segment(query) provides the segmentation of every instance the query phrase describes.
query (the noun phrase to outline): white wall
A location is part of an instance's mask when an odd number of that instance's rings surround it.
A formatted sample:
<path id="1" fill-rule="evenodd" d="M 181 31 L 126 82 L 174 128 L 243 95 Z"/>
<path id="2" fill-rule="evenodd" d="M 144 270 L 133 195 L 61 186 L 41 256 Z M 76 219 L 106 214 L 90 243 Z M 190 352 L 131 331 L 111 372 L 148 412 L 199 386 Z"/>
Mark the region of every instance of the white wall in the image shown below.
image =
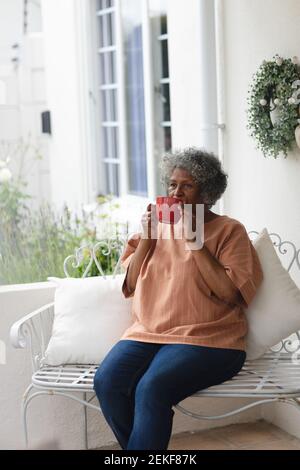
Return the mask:
<path id="1" fill-rule="evenodd" d="M 300 165 L 300 149 L 288 155 L 287 159 L 280 157 L 276 159 L 263 157 L 260 151 L 256 150 L 254 141 L 248 134 L 246 127 L 246 102 L 247 92 L 253 74 L 264 59 L 270 59 L 277 53 L 285 57 L 300 56 L 299 36 L 300 26 L 299 0 L 250 0 L 224 0 L 225 53 L 226 113 L 225 158 L 224 166 L 229 175 L 229 185 L 225 195 L 225 213 L 243 222 L 248 230 L 267 228 L 282 235 L 283 239 L 292 241 L 300 248 L 300 192 L 299 187 Z M 269 406 L 270 414 L 264 414 L 288 431 L 300 436 L 300 414 L 284 405 Z M 295 280 L 300 280 L 299 274 Z"/>
<path id="2" fill-rule="evenodd" d="M 14 67 L 11 59 L 18 54 L 12 45 L 21 41 L 22 37 L 22 0 L 4 0 L 0 2 L 0 79 L 5 83 L 6 93 L 6 100 L 0 104 L 0 139 L 13 139 L 19 136 L 20 132 L 20 125 L 18 105 L 18 79 L 17 75 L 14 71 Z"/>
<path id="3" fill-rule="evenodd" d="M 22 8 L 23 0 L 2 0 L 0 3 L 0 16 L 1 20 L 0 37 L 0 42 L 1 48 L 12 45 L 15 42 L 20 40 L 22 36 L 22 29 L 23 21 L 22 14 L 23 10 Z M 2 61 L 4 57 L 6 59 L 11 56 L 5 51 L 7 50 L 2 49 L 0 54 L 0 58 Z"/>
<path id="4" fill-rule="evenodd" d="M 20 119 L 21 135 L 26 143 L 30 138 L 30 141 L 39 150 L 42 160 L 31 160 L 33 153 L 28 155 L 30 158 L 27 163 L 24 176 L 28 184 L 26 191 L 34 197 L 30 202 L 31 207 L 38 208 L 41 201 L 51 201 L 50 173 L 48 145 L 51 138 L 48 134 L 43 134 L 42 130 L 41 113 L 49 108 L 46 99 L 43 37 L 42 33 L 34 33 L 24 36 L 21 45 L 21 56 L 18 74 L 19 111 Z"/>
<path id="5" fill-rule="evenodd" d="M 22 176 L 28 183 L 26 190 L 34 198 L 31 202 L 32 207 L 36 207 L 41 200 L 50 198 L 49 175 L 47 147 L 47 138 L 41 132 L 41 118 L 40 113 L 46 109 L 45 92 L 45 83 L 43 59 L 43 39 L 41 34 L 31 33 L 23 36 L 23 0 L 1 0 L 0 5 L 0 81 L 4 84 L 5 90 L 4 100 L 0 100 L 0 140 L 13 141 L 23 138 L 25 143 L 29 142 L 40 148 L 43 159 L 32 164 L 31 154 L 25 163 L 25 171 Z M 28 24 L 29 30 L 39 29 L 38 14 L 38 5 L 29 9 Z M 20 152 L 11 159 L 10 167 L 15 175 L 20 170 Z M 18 44 L 18 48 L 12 48 L 13 44 Z M 7 156 L 0 154 L 0 160 Z M 13 57 L 19 60 L 13 62 Z"/>
<path id="6" fill-rule="evenodd" d="M 168 32 L 169 38 L 168 45 L 169 49 L 170 87 L 172 131 L 172 138 L 173 148 L 180 148 L 193 145 L 207 148 L 211 151 L 217 151 L 217 129 L 210 129 L 202 130 L 202 128 L 217 122 L 216 77 L 215 48 L 214 13 L 214 2 L 210 0 L 189 0 L 183 9 L 182 0 L 168 0 Z"/>
<path id="7" fill-rule="evenodd" d="M 85 77 L 88 62 L 87 55 L 91 46 L 87 40 L 85 19 L 81 16 L 86 14 L 83 2 L 75 0 L 42 0 L 43 27 L 45 40 L 45 54 L 47 83 L 47 99 L 52 117 L 52 136 L 49 149 L 50 157 L 52 201 L 60 207 L 66 201 L 70 208 L 78 209 L 82 203 L 90 202 L 92 170 L 88 167 L 90 159 L 89 153 L 91 149 L 87 146 L 87 141 L 92 137 L 87 129 L 88 112 L 87 107 L 90 101 L 89 90 Z"/>
<path id="8" fill-rule="evenodd" d="M 295 0 L 262 0 L 225 0 L 225 54 L 226 108 L 226 139 L 225 166 L 229 173 L 229 186 L 226 192 L 225 205 L 228 213 L 244 222 L 249 229 L 266 227 L 271 230 L 278 231 L 284 236 L 300 245 L 300 196 L 299 191 L 300 149 L 291 154 L 285 159 L 281 156 L 276 160 L 272 158 L 264 158 L 261 152 L 255 149 L 255 141 L 250 137 L 246 128 L 246 103 L 247 91 L 252 80 L 252 75 L 264 59 L 271 58 L 277 53 L 285 57 L 300 56 L 299 37 L 300 24 L 299 1 Z"/>

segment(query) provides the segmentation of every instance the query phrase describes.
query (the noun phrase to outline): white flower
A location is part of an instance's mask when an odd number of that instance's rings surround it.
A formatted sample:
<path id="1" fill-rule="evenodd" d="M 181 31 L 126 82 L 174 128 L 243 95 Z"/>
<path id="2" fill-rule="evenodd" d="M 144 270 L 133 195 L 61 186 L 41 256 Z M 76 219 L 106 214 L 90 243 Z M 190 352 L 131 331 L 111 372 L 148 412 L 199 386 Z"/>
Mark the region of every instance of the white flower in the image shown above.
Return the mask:
<path id="1" fill-rule="evenodd" d="M 275 100 L 274 98 L 274 103 L 275 105 L 279 105 L 280 103 L 280 101 L 277 97 Z"/>
<path id="2" fill-rule="evenodd" d="M 267 105 L 267 101 L 265 99 L 261 99 L 259 103 L 261 104 L 259 105 L 266 106 Z"/>
<path id="3" fill-rule="evenodd" d="M 277 57 L 276 60 L 275 59 L 277 65 L 280 66 L 282 65 L 283 61 L 284 60 L 280 57 Z"/>
<path id="4" fill-rule="evenodd" d="M 291 97 L 288 99 L 288 103 L 291 104 L 295 104 L 296 100 L 295 102 L 295 98 Z"/>
<path id="5" fill-rule="evenodd" d="M 2 160 L 0 160 L 0 169 L 6 167 L 6 162 Z"/>
<path id="6" fill-rule="evenodd" d="M 294 64 L 298 64 L 299 60 L 297 56 L 293 56 L 292 59 L 292 63 Z"/>
<path id="7" fill-rule="evenodd" d="M 7 168 L 2 168 L 0 171 L 0 183 L 6 182 L 12 179 L 12 175 L 11 171 Z"/>

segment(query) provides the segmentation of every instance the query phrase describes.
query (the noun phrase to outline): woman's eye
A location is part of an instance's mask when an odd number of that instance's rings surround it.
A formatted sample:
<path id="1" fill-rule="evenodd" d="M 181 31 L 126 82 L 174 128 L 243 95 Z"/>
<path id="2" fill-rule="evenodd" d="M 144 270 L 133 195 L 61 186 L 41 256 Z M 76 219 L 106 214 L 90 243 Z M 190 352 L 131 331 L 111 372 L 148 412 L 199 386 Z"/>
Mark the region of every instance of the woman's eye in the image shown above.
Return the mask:
<path id="1" fill-rule="evenodd" d="M 191 184 L 186 184 L 188 183 L 184 184 L 183 183 L 182 188 L 186 190 L 190 190 L 193 189 L 193 185 Z M 178 185 L 175 183 L 170 183 L 169 185 L 169 189 L 173 189 Z"/>

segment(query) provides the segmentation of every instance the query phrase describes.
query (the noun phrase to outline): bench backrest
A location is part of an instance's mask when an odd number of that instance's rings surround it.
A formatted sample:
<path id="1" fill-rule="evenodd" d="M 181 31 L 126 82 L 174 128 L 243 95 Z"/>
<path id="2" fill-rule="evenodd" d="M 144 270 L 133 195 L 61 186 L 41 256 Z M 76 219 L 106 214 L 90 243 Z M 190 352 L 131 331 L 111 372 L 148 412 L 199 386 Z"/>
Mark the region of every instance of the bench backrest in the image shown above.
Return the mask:
<path id="1" fill-rule="evenodd" d="M 67 257 L 64 262 L 64 271 L 67 277 L 72 277 L 70 273 L 70 266 L 74 269 L 78 269 L 85 259 L 85 265 L 81 277 L 85 277 L 93 275 L 100 275 L 106 277 L 106 275 L 114 275 L 123 272 L 120 263 L 121 255 L 128 239 L 119 237 L 116 239 L 112 239 L 100 241 L 93 245 L 86 245 L 75 250 L 74 254 Z M 285 268 L 291 275 L 296 283 L 300 286 L 300 250 L 290 241 L 282 240 L 279 234 L 275 233 L 269 233 L 280 260 Z M 281 351 L 292 352 L 300 350 L 300 332 L 296 332 L 287 339 L 283 340 L 277 345 L 272 348 L 273 351 Z M 249 237 L 253 242 L 259 232 L 253 230 L 248 232 Z"/>

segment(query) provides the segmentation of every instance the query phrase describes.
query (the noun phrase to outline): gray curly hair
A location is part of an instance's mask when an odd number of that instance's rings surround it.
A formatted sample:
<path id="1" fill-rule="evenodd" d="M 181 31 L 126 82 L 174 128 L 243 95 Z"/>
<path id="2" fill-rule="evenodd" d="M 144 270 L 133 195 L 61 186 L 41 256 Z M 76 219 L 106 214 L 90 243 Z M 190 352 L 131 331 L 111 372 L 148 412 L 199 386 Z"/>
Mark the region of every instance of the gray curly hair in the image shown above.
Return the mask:
<path id="1" fill-rule="evenodd" d="M 220 162 L 214 154 L 195 147 L 190 147 L 178 150 L 163 155 L 160 162 L 161 180 L 162 185 L 167 189 L 169 185 L 170 178 L 175 168 L 180 168 L 186 170 L 200 187 L 200 194 L 204 204 L 207 204 L 209 209 L 214 205 L 224 192 L 227 186 L 227 180 L 228 176 L 223 170 Z"/>

